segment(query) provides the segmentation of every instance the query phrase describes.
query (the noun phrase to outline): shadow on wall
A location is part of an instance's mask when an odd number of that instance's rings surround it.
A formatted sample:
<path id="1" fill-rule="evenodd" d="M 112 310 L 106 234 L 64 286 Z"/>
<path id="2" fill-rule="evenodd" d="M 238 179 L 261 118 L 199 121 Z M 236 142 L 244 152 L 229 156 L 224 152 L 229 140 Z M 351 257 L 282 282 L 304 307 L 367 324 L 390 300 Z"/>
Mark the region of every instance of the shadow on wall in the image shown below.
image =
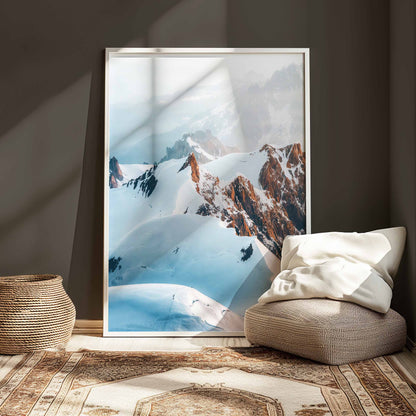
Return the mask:
<path id="1" fill-rule="evenodd" d="M 76 208 L 81 178 L 81 171 L 87 116 L 90 75 L 86 74 L 65 90 L 43 103 L 17 125 L 0 138 L 0 159 L 3 173 L 0 177 L 0 186 L 7 195 L 0 207 L 0 255 L 1 273 L 6 274 L 35 273 L 56 273 L 68 277 L 76 216 Z"/>
<path id="2" fill-rule="evenodd" d="M 0 29 L 8 64 L 2 66 L 0 79 L 2 94 L 2 122 L 0 128 L 0 163 L 3 169 L 0 185 L 7 193 L 7 200 L 0 207 L 0 261 L 2 274 L 38 273 L 55 273 L 63 275 L 65 284 L 77 308 L 79 318 L 100 318 L 102 314 L 103 171 L 104 147 L 104 48 L 109 47 L 136 46 L 225 46 L 225 14 L 226 2 L 201 0 L 153 2 L 149 1 L 126 1 L 121 8 L 119 3 L 107 0 L 65 5 L 46 2 L 26 6 L 25 14 L 20 13 L 16 4 L 1 5 L 1 14 L 7 18 Z"/>
<path id="3" fill-rule="evenodd" d="M 83 170 L 83 178 L 81 187 L 71 264 L 69 284 L 68 288 L 77 308 L 79 318 L 99 319 L 102 315 L 103 255 L 103 187 L 104 155 L 104 49 L 95 63 L 92 78 Z M 188 0 L 178 2 L 172 7 L 167 9 L 156 19 L 149 24 L 143 36 L 146 41 L 142 42 L 132 41 L 126 42 L 124 46 L 200 46 L 209 43 L 210 36 L 212 45 L 224 46 L 225 20 L 225 3 L 220 0 L 211 1 L 203 0 L 193 1 Z M 190 8 L 193 12 L 193 20 L 189 22 Z M 205 25 L 211 32 L 202 31 Z M 104 46 L 115 46 L 113 41 Z M 176 34 L 179 38 L 172 37 L 172 33 Z M 199 32 L 201 36 L 194 36 Z M 209 37 L 205 41 L 204 36 Z M 180 29 L 175 31 L 175 27 Z"/>

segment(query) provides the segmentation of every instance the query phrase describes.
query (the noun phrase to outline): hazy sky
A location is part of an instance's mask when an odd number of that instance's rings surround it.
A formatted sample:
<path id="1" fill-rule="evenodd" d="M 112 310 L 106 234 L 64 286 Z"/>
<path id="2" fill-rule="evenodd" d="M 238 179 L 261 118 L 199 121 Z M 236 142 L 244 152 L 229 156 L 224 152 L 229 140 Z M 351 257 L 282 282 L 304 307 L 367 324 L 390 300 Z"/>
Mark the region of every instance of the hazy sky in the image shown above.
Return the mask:
<path id="1" fill-rule="evenodd" d="M 109 83 L 110 123 L 110 140 L 112 148 L 123 142 L 141 141 L 149 137 L 151 131 L 161 134 L 175 130 L 205 113 L 213 112 L 222 107 L 227 108 L 227 117 L 234 120 L 237 110 L 233 109 L 236 85 L 247 84 L 263 84 L 277 71 L 294 64 L 300 67 L 303 63 L 303 54 L 235 54 L 219 57 L 201 54 L 197 56 L 178 57 L 174 55 L 151 58 L 145 56 L 119 57 L 112 57 L 110 61 Z M 290 107 L 280 110 L 272 115 L 276 118 L 276 131 L 278 131 L 278 123 L 288 123 L 289 118 L 293 118 L 293 124 L 299 124 L 299 116 L 303 118 L 303 114 L 290 114 Z M 219 138 L 230 144 L 238 144 L 243 138 L 234 136 L 242 135 L 237 126 L 229 136 Z M 162 152 L 169 143 L 162 142 Z M 289 106 L 294 99 L 289 96 L 288 101 Z M 150 117 L 153 113 L 157 117 Z M 302 88 L 303 84 L 296 87 Z"/>
<path id="2" fill-rule="evenodd" d="M 155 77 L 155 88 L 156 98 L 167 96 L 176 96 L 196 84 L 201 88 L 225 86 L 230 83 L 229 72 L 239 76 L 242 80 L 248 74 L 255 72 L 265 79 L 269 78 L 276 71 L 293 64 L 301 65 L 303 61 L 302 54 L 282 54 L 274 55 L 247 54 L 241 55 L 235 54 L 224 58 L 213 57 L 202 55 L 195 57 L 178 57 L 174 56 L 153 58 L 152 64 L 152 58 L 132 56 L 133 57 L 112 58 L 110 70 L 110 100 L 111 104 L 133 105 L 138 102 L 145 102 L 150 99 L 152 91 L 152 73 Z"/>

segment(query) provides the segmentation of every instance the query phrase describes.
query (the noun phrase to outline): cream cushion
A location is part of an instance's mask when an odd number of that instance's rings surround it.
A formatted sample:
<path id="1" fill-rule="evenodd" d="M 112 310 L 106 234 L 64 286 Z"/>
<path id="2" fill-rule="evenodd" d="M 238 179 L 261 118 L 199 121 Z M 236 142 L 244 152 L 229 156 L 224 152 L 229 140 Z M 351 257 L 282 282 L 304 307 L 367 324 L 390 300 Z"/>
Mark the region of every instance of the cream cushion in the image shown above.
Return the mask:
<path id="1" fill-rule="evenodd" d="M 387 239 L 390 249 L 386 255 L 381 259 L 379 263 L 379 267 L 387 271 L 390 276 L 394 279 L 397 273 L 403 253 L 405 245 L 406 239 L 406 227 L 390 227 L 392 228 L 381 229 L 370 232 L 375 233 L 382 235 Z"/>
<path id="2" fill-rule="evenodd" d="M 381 314 L 352 303 L 325 299 L 301 299 L 276 302 L 264 304 L 258 304 L 248 309 L 245 315 L 245 335 L 251 343 L 270 347 L 324 363 L 336 365 L 366 359 L 399 351 L 404 347 L 406 339 L 406 324 L 404 318 L 392 309 L 385 314 Z"/>
<path id="3" fill-rule="evenodd" d="M 283 300 L 309 298 L 328 298 L 353 302 L 378 312 L 385 313 L 389 310 L 392 296 L 393 278 L 397 272 L 404 246 L 406 234 L 404 227 L 393 228 L 364 233 L 346 233 L 336 232 L 291 236 L 286 237 L 283 243 L 282 252 L 281 271 L 274 280 L 270 288 L 259 299 L 260 304 Z"/>

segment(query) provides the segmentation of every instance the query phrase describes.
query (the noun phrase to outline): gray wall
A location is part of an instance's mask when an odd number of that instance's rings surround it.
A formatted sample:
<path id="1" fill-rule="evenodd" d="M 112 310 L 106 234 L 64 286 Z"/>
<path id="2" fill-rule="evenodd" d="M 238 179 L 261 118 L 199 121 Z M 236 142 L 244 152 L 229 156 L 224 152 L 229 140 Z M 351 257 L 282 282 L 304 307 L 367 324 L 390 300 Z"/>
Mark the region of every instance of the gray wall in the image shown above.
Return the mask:
<path id="1" fill-rule="evenodd" d="M 393 306 L 405 316 L 408 324 L 408 333 L 412 340 L 416 340 L 416 304 L 415 300 L 416 292 L 416 4 L 414 0 L 391 1 L 390 22 L 390 55 L 390 136 L 391 140 L 390 149 L 391 193 L 391 224 L 402 224 L 406 226 L 408 232 L 406 248 L 394 292 Z"/>
<path id="2" fill-rule="evenodd" d="M 2 2 L 0 6 L 2 50 L 0 73 L 1 98 L 0 154 L 2 202 L 0 206 L 0 270 L 2 274 L 46 272 L 63 274 L 67 288 L 77 308 L 79 318 L 100 318 L 102 313 L 103 127 L 104 48 L 125 46 L 274 47 L 311 47 L 312 228 L 313 232 L 336 230 L 364 231 L 390 225 L 389 156 L 389 6 L 388 0 L 274 0 L 268 1 L 234 0 L 132 1 L 99 0 L 62 2 L 41 1 L 27 4 L 23 14 L 19 3 Z"/>

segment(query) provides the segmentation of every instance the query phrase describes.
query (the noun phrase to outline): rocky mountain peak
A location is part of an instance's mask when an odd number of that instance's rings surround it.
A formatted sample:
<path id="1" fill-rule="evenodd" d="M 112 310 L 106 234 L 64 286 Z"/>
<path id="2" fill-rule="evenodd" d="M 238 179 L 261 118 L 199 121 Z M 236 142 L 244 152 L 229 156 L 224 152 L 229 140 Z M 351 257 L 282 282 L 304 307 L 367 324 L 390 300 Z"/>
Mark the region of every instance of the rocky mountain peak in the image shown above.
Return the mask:
<path id="1" fill-rule="evenodd" d="M 196 130 L 196 131 L 183 134 L 181 138 L 175 141 L 172 147 L 166 147 L 166 155 L 159 161 L 161 163 L 171 159 L 180 159 L 192 153 L 193 153 L 197 161 L 202 164 L 206 163 L 233 152 L 238 152 L 237 148 L 225 145 L 215 136 L 214 136 L 210 130 Z"/>
<path id="2" fill-rule="evenodd" d="M 189 137 L 189 134 L 184 134 L 181 139 L 176 141 L 172 147 L 167 147 L 166 150 L 166 155 L 160 160 L 160 164 L 168 160 L 173 159 L 179 159 L 189 154 L 192 150 L 191 146 L 189 144 L 186 139 Z"/>
<path id="3" fill-rule="evenodd" d="M 276 201 L 282 204 L 286 211 L 288 216 L 293 224 L 299 232 L 304 231 L 305 223 L 305 208 L 301 201 L 305 201 L 305 158 L 299 142 L 279 149 L 279 152 L 287 159 L 286 168 L 289 171 L 283 172 L 282 165 L 283 161 L 276 151 L 272 152 L 270 149 L 266 149 L 268 152 L 268 159 L 261 169 L 259 176 L 259 182 L 263 189 L 270 193 Z M 263 149 L 269 145 L 264 145 Z"/>
<path id="4" fill-rule="evenodd" d="M 191 174 L 192 180 L 196 183 L 198 183 L 200 179 L 199 165 L 193 152 L 191 153 L 190 153 L 187 159 L 178 172 L 179 172 L 185 169 L 190 166 L 191 168 Z"/>
<path id="5" fill-rule="evenodd" d="M 291 167 L 299 164 L 300 163 L 304 163 L 304 154 L 301 147 L 300 143 L 296 143 L 292 145 L 291 150 L 289 154 L 287 165 L 287 167 Z"/>
<path id="6" fill-rule="evenodd" d="M 123 179 L 123 173 L 120 167 L 118 160 L 114 156 L 110 159 L 109 164 L 109 173 L 110 171 L 109 182 L 110 188 L 116 188 L 119 186 L 118 181 L 122 181 Z"/>
<path id="7" fill-rule="evenodd" d="M 128 187 L 132 186 L 135 191 L 137 187 L 142 193 L 145 197 L 150 197 L 156 187 L 157 183 L 158 183 L 158 179 L 156 179 L 155 172 L 158 166 L 159 165 L 155 164 L 150 169 L 146 170 L 143 174 L 136 178 L 129 181 L 125 184 Z"/>
<path id="8" fill-rule="evenodd" d="M 228 196 L 232 199 L 237 206 L 242 208 L 246 210 L 246 212 L 248 208 L 250 211 L 250 206 L 253 201 L 256 202 L 258 199 L 254 190 L 253 186 L 249 180 L 243 176 L 239 175 L 226 187 L 226 192 Z"/>
<path id="9" fill-rule="evenodd" d="M 189 155 L 181 170 L 191 165 L 193 180 L 196 184 L 195 189 L 205 200 L 195 212 L 200 215 L 219 217 L 229 228 L 233 228 L 238 236 L 255 236 L 272 252 L 280 258 L 281 248 L 284 237 L 289 234 L 298 234 L 305 231 L 305 215 L 304 156 L 300 144 L 295 144 L 277 149 L 270 145 L 264 145 L 260 151 L 266 152 L 268 156 L 259 173 L 258 181 L 262 190 L 255 188 L 250 180 L 243 175 L 239 175 L 227 184 L 221 185 L 219 178 L 206 172 L 203 168 L 196 170 L 198 165 L 193 154 Z"/>
<path id="10" fill-rule="evenodd" d="M 266 152 L 268 155 L 269 157 L 272 153 L 273 155 L 276 151 L 274 147 L 268 144 L 264 144 L 260 150 L 260 152 Z"/>

